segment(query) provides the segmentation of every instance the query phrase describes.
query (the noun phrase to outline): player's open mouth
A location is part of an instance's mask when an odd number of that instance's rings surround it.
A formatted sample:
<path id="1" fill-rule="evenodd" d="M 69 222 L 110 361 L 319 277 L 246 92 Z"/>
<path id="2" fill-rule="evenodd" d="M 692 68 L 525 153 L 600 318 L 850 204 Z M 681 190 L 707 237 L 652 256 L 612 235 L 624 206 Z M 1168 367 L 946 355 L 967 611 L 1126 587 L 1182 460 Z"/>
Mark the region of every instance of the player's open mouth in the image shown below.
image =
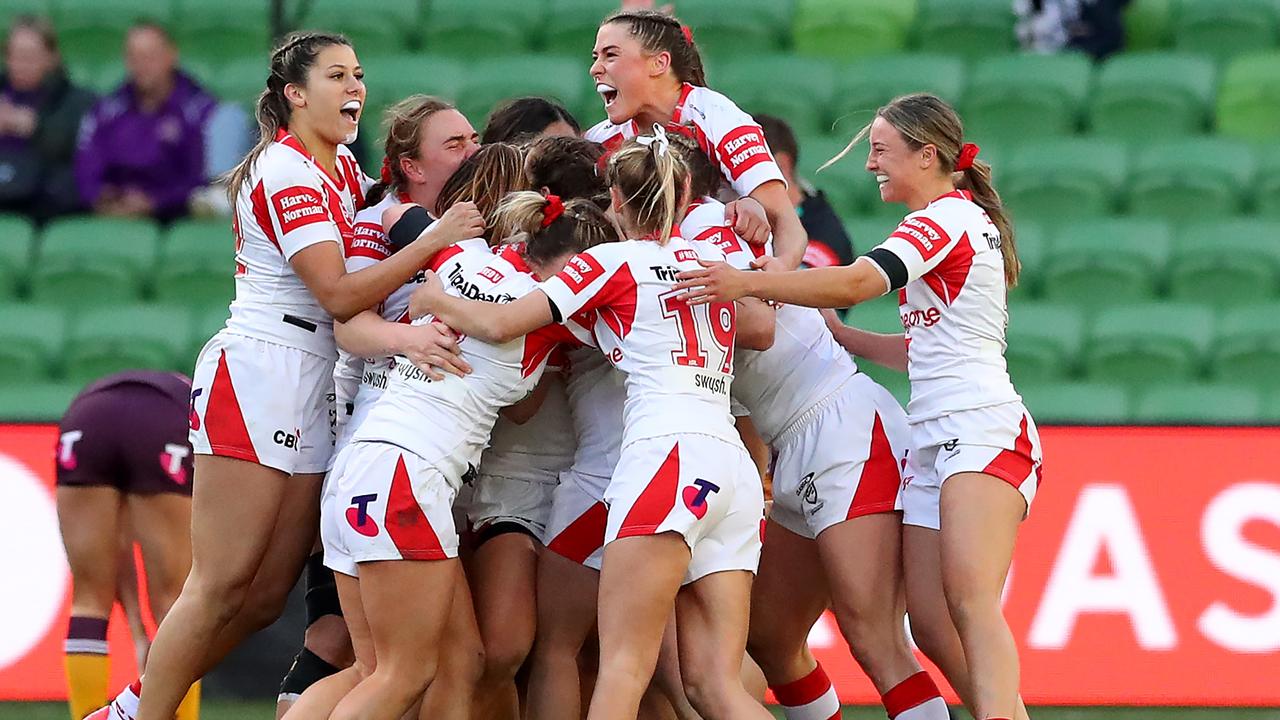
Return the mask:
<path id="1" fill-rule="evenodd" d="M 354 123 L 358 121 L 359 113 L 362 106 L 361 101 L 353 99 L 345 103 L 340 110 L 340 112 Z"/>
<path id="2" fill-rule="evenodd" d="M 601 82 L 596 84 L 596 91 L 602 96 L 606 108 L 610 106 L 618 97 L 618 93 L 617 89 L 605 83 Z"/>
<path id="3" fill-rule="evenodd" d="M 875 176 L 876 182 L 880 185 L 882 185 L 889 181 L 889 176 L 882 174 L 878 174 Z"/>

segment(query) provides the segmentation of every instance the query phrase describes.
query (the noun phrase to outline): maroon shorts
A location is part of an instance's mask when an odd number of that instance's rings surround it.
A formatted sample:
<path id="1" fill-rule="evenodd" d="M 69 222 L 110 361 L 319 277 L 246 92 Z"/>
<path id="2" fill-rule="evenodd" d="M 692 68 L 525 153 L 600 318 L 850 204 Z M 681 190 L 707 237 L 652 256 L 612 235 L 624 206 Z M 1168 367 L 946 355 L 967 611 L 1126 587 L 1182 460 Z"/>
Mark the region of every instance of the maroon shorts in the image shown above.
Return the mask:
<path id="1" fill-rule="evenodd" d="M 81 394 L 73 401 L 62 419 L 56 455 L 57 484 L 61 486 L 112 486 L 124 493 L 148 494 L 166 492 L 190 495 L 193 470 L 193 457 L 188 437 L 189 407 L 155 386 L 137 382 L 124 382 Z"/>

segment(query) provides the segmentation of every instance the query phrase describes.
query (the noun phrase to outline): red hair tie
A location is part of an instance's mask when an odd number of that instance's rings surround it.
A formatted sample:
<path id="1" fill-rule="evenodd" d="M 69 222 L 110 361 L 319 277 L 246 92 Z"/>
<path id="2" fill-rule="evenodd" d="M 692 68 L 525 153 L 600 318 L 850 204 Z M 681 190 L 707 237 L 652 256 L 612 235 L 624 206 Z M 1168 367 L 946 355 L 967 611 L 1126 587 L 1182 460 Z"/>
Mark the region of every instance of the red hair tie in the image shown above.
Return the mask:
<path id="1" fill-rule="evenodd" d="M 970 169 L 973 165 L 974 160 L 980 152 L 980 147 L 972 143 L 964 143 L 961 148 L 955 167 L 956 171 L 964 171 Z"/>
<path id="2" fill-rule="evenodd" d="M 693 32 L 690 26 L 683 24 L 680 27 L 682 33 L 688 45 L 692 46 L 694 43 Z"/>
<path id="3" fill-rule="evenodd" d="M 392 185 L 391 165 L 391 161 L 390 157 L 384 157 L 381 167 L 380 174 L 380 181 L 385 185 Z"/>
<path id="4" fill-rule="evenodd" d="M 546 228 L 563 214 L 565 207 L 560 197 L 554 194 L 550 194 L 546 196 L 547 205 L 543 207 L 543 219 L 541 223 L 541 228 Z"/>

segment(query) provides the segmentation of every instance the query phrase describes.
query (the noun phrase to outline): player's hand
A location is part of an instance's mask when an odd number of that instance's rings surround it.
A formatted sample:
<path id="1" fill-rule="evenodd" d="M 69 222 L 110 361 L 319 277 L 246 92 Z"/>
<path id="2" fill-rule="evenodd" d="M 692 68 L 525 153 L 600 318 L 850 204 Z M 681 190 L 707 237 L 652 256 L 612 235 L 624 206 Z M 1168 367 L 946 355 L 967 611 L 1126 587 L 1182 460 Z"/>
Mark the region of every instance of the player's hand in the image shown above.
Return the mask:
<path id="1" fill-rule="evenodd" d="M 432 271 L 425 271 L 423 281 L 411 296 L 408 310 L 411 318 L 415 320 L 430 314 L 434 311 L 438 304 L 446 295 L 443 284 L 438 275 Z"/>
<path id="2" fill-rule="evenodd" d="M 725 222 L 733 228 L 736 233 L 750 244 L 763 247 L 768 241 L 771 233 L 771 227 L 763 205 L 752 197 L 742 197 L 727 204 L 725 208 Z"/>
<path id="3" fill-rule="evenodd" d="M 731 302 L 749 294 L 748 273 L 736 269 L 724 262 L 712 262 L 697 260 L 703 269 L 682 272 L 677 275 L 678 281 L 673 289 L 688 291 L 676 297 L 692 305 L 702 304 L 710 302 Z"/>
<path id="4" fill-rule="evenodd" d="M 433 322 L 425 324 L 409 326 L 406 330 L 407 337 L 401 348 L 401 354 L 435 381 L 444 380 L 442 371 L 461 377 L 472 372 L 472 367 L 460 356 L 459 337 L 443 323 Z"/>
<path id="5" fill-rule="evenodd" d="M 751 267 L 757 270 L 768 272 L 784 272 L 788 270 L 786 264 L 774 256 L 769 255 L 765 255 L 751 261 Z"/>
<path id="6" fill-rule="evenodd" d="M 482 236 L 486 228 L 485 220 L 474 202 L 457 202 L 447 210 L 433 226 L 433 230 L 444 234 L 451 244 L 457 242 Z"/>

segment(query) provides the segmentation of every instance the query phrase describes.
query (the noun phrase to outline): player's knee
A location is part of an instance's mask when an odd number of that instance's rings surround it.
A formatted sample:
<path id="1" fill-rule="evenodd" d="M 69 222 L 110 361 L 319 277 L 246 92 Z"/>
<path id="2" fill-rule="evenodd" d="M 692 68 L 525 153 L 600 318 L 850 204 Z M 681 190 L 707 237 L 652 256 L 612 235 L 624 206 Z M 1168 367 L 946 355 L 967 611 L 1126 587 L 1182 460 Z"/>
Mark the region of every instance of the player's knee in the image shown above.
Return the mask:
<path id="1" fill-rule="evenodd" d="M 483 647 L 481 651 L 484 679 L 489 682 L 505 682 L 513 679 L 527 657 L 532 646 L 522 638 L 504 634 Z"/>
<path id="2" fill-rule="evenodd" d="M 444 650 L 437 675 L 440 680 L 448 679 L 450 685 L 456 687 L 474 687 L 480 683 L 486 671 L 486 650 L 480 642 L 454 643 Z"/>
<path id="3" fill-rule="evenodd" d="M 892 607 L 881 609 L 866 603 L 856 604 L 837 599 L 833 607 L 839 628 L 846 641 L 855 653 L 864 652 L 870 654 L 878 654 L 895 650 L 900 646 L 905 648 L 905 634 L 900 616 L 893 612 Z"/>
<path id="4" fill-rule="evenodd" d="M 304 636 L 304 647 L 308 649 L 327 662 L 339 667 L 351 665 L 353 661 L 353 653 L 351 639 L 343 617 L 327 614 L 307 627 Z"/>
<path id="5" fill-rule="evenodd" d="M 294 661 L 281 683 L 280 695 L 288 695 L 299 696 L 315 683 L 338 672 L 340 668 L 329 663 L 305 647 L 295 657 Z"/>
<path id="6" fill-rule="evenodd" d="M 268 627 L 280 617 L 284 610 L 288 595 L 272 589 L 259 590 L 255 587 L 251 592 L 247 592 L 244 600 L 241 604 L 238 619 L 254 632 Z"/>
<path id="7" fill-rule="evenodd" d="M 999 596 L 988 597 L 985 593 L 976 592 L 966 588 L 957 588 L 948 584 L 944 584 L 945 597 L 950 617 L 957 631 L 962 635 L 968 630 L 1000 613 Z"/>
<path id="8" fill-rule="evenodd" d="M 758 622 L 750 624 L 747 645 L 748 653 L 762 669 L 767 677 L 775 677 L 785 673 L 796 657 L 803 653 L 807 642 L 808 628 L 798 630 L 788 627 L 786 621 L 774 623 L 770 622 Z"/>
<path id="9" fill-rule="evenodd" d="M 735 693 L 744 693 L 740 679 L 736 674 L 732 677 L 720 677 L 719 674 L 695 671 L 682 674 L 682 681 L 685 694 L 689 702 L 702 717 L 726 717 L 733 704 L 732 700 Z"/>

